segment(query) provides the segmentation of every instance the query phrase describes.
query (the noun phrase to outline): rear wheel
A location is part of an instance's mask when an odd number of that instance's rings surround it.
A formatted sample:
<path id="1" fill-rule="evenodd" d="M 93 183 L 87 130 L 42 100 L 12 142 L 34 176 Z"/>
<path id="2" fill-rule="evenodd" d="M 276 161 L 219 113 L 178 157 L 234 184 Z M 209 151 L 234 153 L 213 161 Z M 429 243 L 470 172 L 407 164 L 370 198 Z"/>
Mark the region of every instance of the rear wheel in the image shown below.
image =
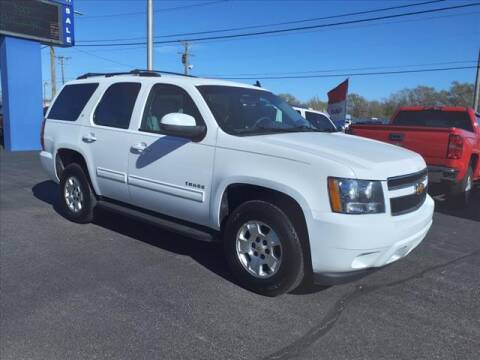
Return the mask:
<path id="1" fill-rule="evenodd" d="M 473 169 L 470 165 L 464 178 L 460 183 L 456 185 L 451 195 L 450 196 L 449 201 L 452 206 L 457 208 L 466 207 L 469 205 L 472 194 L 473 188 Z"/>
<path id="2" fill-rule="evenodd" d="M 70 164 L 63 170 L 60 181 L 60 187 L 59 198 L 61 212 L 66 218 L 74 222 L 81 223 L 87 223 L 92 221 L 94 216 L 94 208 L 96 204 L 96 199 L 87 177 L 82 167 L 77 164 Z"/>
<path id="3" fill-rule="evenodd" d="M 232 272 L 243 287 L 266 296 L 277 296 L 295 289 L 303 279 L 304 273 L 304 263 L 302 247 L 295 228 L 285 213 L 278 207 L 265 201 L 253 200 L 240 205 L 231 215 L 227 221 L 224 236 L 224 242 L 227 261 Z"/>

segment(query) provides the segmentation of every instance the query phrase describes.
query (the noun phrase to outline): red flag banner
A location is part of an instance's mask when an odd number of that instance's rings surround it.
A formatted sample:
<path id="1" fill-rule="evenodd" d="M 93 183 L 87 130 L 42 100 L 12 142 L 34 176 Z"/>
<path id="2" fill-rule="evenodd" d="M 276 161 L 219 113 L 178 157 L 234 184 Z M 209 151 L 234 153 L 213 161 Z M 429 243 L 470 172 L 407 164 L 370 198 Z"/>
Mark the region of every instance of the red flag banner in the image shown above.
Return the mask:
<path id="1" fill-rule="evenodd" d="M 333 121 L 344 121 L 346 116 L 346 109 L 348 90 L 348 79 L 347 79 L 332 90 L 328 92 L 328 111 Z"/>

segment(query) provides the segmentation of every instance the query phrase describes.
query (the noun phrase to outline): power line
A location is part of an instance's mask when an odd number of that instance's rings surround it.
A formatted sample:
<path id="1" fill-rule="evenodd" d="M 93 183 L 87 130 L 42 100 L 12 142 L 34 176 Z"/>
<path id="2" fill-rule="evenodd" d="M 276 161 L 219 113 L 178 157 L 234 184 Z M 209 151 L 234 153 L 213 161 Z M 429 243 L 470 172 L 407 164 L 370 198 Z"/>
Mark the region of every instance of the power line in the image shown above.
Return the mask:
<path id="1" fill-rule="evenodd" d="M 389 69 L 398 69 L 415 67 L 428 66 L 450 65 L 457 64 L 455 65 L 464 64 L 472 64 L 477 62 L 474 60 L 456 61 L 440 62 L 428 63 L 416 64 L 400 65 L 378 66 L 363 67 L 347 68 L 327 69 L 317 70 L 297 71 L 289 72 L 277 72 L 255 73 L 224 74 L 210 75 L 201 75 L 204 77 L 209 77 L 230 79 L 231 77 L 252 76 L 257 77 L 255 76 L 293 75 L 306 74 L 310 74 L 314 75 L 317 74 L 334 72 L 345 71 L 353 71 Z"/>
<path id="2" fill-rule="evenodd" d="M 267 80 L 290 79 L 306 79 L 321 78 L 342 77 L 363 76 L 386 75 L 414 73 L 434 72 L 443 71 L 462 70 L 478 68 L 475 66 L 462 66 L 460 67 L 431 68 L 425 69 L 405 70 L 391 71 L 352 73 L 331 74 L 315 75 L 303 75 L 281 76 L 250 77 L 226 77 L 220 79 L 231 80 Z"/>
<path id="3" fill-rule="evenodd" d="M 214 4 L 229 1 L 227 0 L 217 0 L 201 3 L 186 5 L 179 6 L 159 9 L 154 11 L 154 13 L 167 12 L 179 10 L 189 8 L 197 7 L 201 7 Z M 126 16 L 139 15 L 146 15 L 145 11 L 140 11 L 138 12 L 131 12 L 111 14 L 88 16 L 81 17 L 82 20 L 85 19 L 105 18 L 114 17 Z"/>
<path id="4" fill-rule="evenodd" d="M 430 4 L 442 2 L 447 0 L 432 0 L 434 1 L 429 1 L 411 4 L 390 7 L 367 10 L 333 15 L 328 16 L 311 18 L 275 23 L 268 24 L 237 27 L 195 32 L 180 33 L 165 35 L 158 35 L 153 38 L 165 38 L 177 36 L 183 36 L 200 35 L 212 33 L 226 32 L 260 28 L 275 26 L 288 25 L 300 23 L 331 19 L 349 16 L 362 15 L 371 13 L 387 11 Z M 145 37 L 133 37 L 131 38 L 103 39 L 78 41 L 77 43 L 82 43 L 104 41 L 123 41 L 143 39 Z"/>
<path id="5" fill-rule="evenodd" d="M 307 26 L 263 31 L 235 34 L 215 36 L 194 38 L 162 41 L 154 41 L 154 44 L 170 44 L 187 41 L 189 42 L 224 39 L 229 39 L 264 35 L 285 33 L 297 31 L 324 28 L 361 23 L 376 21 L 409 16 L 445 11 L 476 6 L 480 6 L 480 2 L 446 7 L 397 14 L 381 16 L 370 18 L 353 20 L 333 23 L 313 25 Z M 111 44 L 113 43 L 93 44 L 80 44 L 76 46 L 87 47 L 122 46 L 137 45 L 142 45 L 146 42 L 130 42 L 132 43 Z"/>
<path id="6" fill-rule="evenodd" d="M 94 57 L 119 65 L 130 68 L 133 68 L 136 67 L 132 65 L 119 62 L 116 61 L 102 56 L 97 55 L 87 51 L 78 49 L 79 48 L 75 47 L 75 50 L 90 56 Z"/>
<path id="7" fill-rule="evenodd" d="M 202 77 L 209 77 L 228 80 L 265 80 L 288 79 L 300 79 L 323 78 L 337 77 L 360 76 L 386 75 L 397 74 L 431 72 L 444 71 L 472 69 L 477 67 L 475 66 L 464 66 L 437 68 L 415 69 L 407 70 L 385 71 L 353 73 L 327 74 L 317 74 L 322 72 L 345 71 L 350 71 L 376 69 L 401 68 L 410 67 L 441 65 L 475 63 L 475 61 L 470 61 L 456 61 L 418 64 L 381 66 L 343 69 L 313 70 L 298 72 L 259 73 L 253 74 L 221 75 L 206 75 Z M 132 65 L 121 63 L 114 60 L 93 54 L 82 50 L 76 49 L 76 50 L 91 56 L 120 65 L 131 68 L 135 67 Z M 288 74 L 306 74 L 309 73 L 312 75 L 285 75 Z M 280 74 L 280 76 L 267 76 L 271 74 L 272 75 Z"/>
<path id="8" fill-rule="evenodd" d="M 269 30 L 265 31 L 248 33 L 227 35 L 215 36 L 199 38 L 194 38 L 183 40 L 186 41 L 197 41 L 221 39 L 227 39 L 270 34 L 275 34 L 296 31 L 314 29 L 359 23 L 382 20 L 401 17 L 444 11 L 475 6 L 480 6 L 480 3 L 472 3 L 470 4 L 460 5 L 413 12 L 381 16 L 372 18 L 353 20 L 341 22 L 326 24 L 315 25 L 292 28 L 273 30 Z M 156 41 L 155 44 L 165 44 L 178 42 L 180 40 L 172 40 L 168 41 Z"/>
<path id="9" fill-rule="evenodd" d="M 336 28 L 305 30 L 301 32 L 293 33 L 264 35 L 264 37 L 270 37 L 289 36 L 301 34 L 307 34 L 320 31 L 324 34 L 330 31 L 336 31 L 349 30 L 367 27 L 407 23 L 440 19 L 447 18 L 451 18 L 463 16 L 472 16 L 480 14 L 480 12 L 469 12 L 465 13 L 449 14 L 417 18 L 409 18 L 401 20 L 392 20 L 385 22 L 377 22 L 345 26 L 340 28 Z M 126 46 L 122 47 L 121 45 L 94 49 L 95 52 L 103 52 L 126 51 L 144 49 L 146 44 L 133 46 Z M 230 39 L 204 41 L 201 43 L 206 44 L 224 42 L 235 40 L 248 40 L 248 38 Z M 455 33 L 443 37 L 456 37 L 468 35 L 476 35 L 470 32 L 465 34 Z M 158 45 L 154 48 L 161 48 L 174 47 L 178 45 L 178 43 L 173 43 L 171 44 Z"/>
<path id="10" fill-rule="evenodd" d="M 432 1 L 429 1 L 418 3 L 396 6 L 391 7 L 368 10 L 334 15 L 321 17 L 311 18 L 299 20 L 268 24 L 260 25 L 239 27 L 233 28 L 219 29 L 207 31 L 184 33 L 179 33 L 175 34 L 155 36 L 158 38 L 165 38 L 177 36 L 183 36 L 200 35 L 212 33 L 226 32 L 259 28 L 262 28 L 274 26 L 289 25 L 307 22 L 317 21 L 345 17 L 350 16 L 361 15 L 392 10 L 398 9 L 418 6 L 446 1 L 447 0 L 436 0 Z"/>
<path id="11" fill-rule="evenodd" d="M 338 28 L 333 27 L 326 29 L 320 29 L 304 30 L 300 32 L 285 34 L 275 34 L 265 35 L 262 37 L 271 37 L 288 36 L 302 34 L 309 34 L 320 31 L 323 33 L 334 31 L 349 30 L 377 26 L 408 23 L 421 21 L 425 21 L 464 16 L 472 16 L 480 14 L 480 11 L 471 11 L 468 12 L 452 14 L 448 14 L 416 18 L 409 18 L 401 20 L 393 20 L 382 22 L 376 22 L 353 25 L 349 25 Z M 115 44 L 112 46 L 103 48 L 97 48 L 93 50 L 96 52 L 109 52 L 126 50 L 125 51 L 140 49 L 145 49 L 146 42 L 143 44 L 134 46 L 128 45 L 123 46 L 120 44 Z M 243 40 L 249 40 L 249 38 L 241 38 L 237 39 L 211 40 L 202 41 L 203 44 L 207 44 Z M 172 43 L 170 44 L 157 45 L 156 48 L 160 48 L 173 47 L 178 45 L 178 43 Z M 459 36 L 461 34 L 452 34 L 449 35 Z M 468 35 L 475 35 L 469 32 Z"/>

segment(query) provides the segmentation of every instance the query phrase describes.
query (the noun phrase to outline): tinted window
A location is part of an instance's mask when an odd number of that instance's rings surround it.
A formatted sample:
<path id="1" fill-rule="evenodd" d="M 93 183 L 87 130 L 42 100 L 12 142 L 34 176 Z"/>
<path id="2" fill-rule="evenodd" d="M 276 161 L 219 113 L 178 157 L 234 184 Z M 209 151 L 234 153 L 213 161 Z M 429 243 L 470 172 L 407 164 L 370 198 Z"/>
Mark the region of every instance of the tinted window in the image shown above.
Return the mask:
<path id="1" fill-rule="evenodd" d="M 110 86 L 106 91 L 96 109 L 94 115 L 94 123 L 98 125 L 127 129 L 129 125 L 135 102 L 141 86 L 140 83 L 117 83 Z"/>
<path id="2" fill-rule="evenodd" d="M 227 86 L 199 86 L 198 88 L 208 105 L 218 124 L 225 132 L 235 135 L 254 135 L 274 133 L 289 132 L 316 131 L 312 125 L 305 119 L 298 114 L 294 109 L 279 97 L 267 91 L 247 88 Z"/>
<path id="3" fill-rule="evenodd" d="M 335 130 L 335 129 L 331 121 L 325 116 L 321 114 L 311 112 L 307 111 L 306 114 L 306 119 L 313 125 L 318 129 L 324 131 L 331 131 Z"/>
<path id="4" fill-rule="evenodd" d="M 98 86 L 98 83 L 89 83 L 85 84 L 74 84 L 65 86 L 55 101 L 47 118 L 51 119 L 73 121 L 77 120 L 84 107 Z"/>
<path id="5" fill-rule="evenodd" d="M 204 123 L 196 105 L 185 90 L 177 86 L 168 84 L 154 84 L 147 100 L 140 130 L 152 132 L 160 132 L 160 121 L 166 114 L 173 113 L 183 113 L 194 117 L 197 125 L 203 125 Z"/>
<path id="6" fill-rule="evenodd" d="M 473 131 L 473 130 L 470 118 L 467 112 L 461 111 L 452 111 L 430 110 L 424 110 L 420 111 L 400 111 L 393 120 L 392 125 L 411 126 L 436 127 L 443 128 L 451 128 L 453 127 L 469 131 Z"/>

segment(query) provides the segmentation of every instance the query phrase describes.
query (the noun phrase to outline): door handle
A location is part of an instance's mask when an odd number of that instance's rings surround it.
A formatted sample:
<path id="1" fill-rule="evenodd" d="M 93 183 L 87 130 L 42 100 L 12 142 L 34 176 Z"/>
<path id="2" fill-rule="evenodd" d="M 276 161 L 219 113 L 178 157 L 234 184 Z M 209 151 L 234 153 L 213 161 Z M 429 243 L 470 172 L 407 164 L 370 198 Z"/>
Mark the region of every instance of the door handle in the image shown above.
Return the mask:
<path id="1" fill-rule="evenodd" d="M 82 141 L 86 142 L 87 143 L 91 143 L 96 141 L 97 140 L 94 134 L 92 133 L 90 133 L 90 134 L 82 136 Z"/>
<path id="2" fill-rule="evenodd" d="M 131 146 L 131 150 L 136 151 L 134 152 L 141 153 L 146 152 L 148 151 L 147 146 L 147 144 L 143 142 L 142 142 L 135 144 Z"/>

